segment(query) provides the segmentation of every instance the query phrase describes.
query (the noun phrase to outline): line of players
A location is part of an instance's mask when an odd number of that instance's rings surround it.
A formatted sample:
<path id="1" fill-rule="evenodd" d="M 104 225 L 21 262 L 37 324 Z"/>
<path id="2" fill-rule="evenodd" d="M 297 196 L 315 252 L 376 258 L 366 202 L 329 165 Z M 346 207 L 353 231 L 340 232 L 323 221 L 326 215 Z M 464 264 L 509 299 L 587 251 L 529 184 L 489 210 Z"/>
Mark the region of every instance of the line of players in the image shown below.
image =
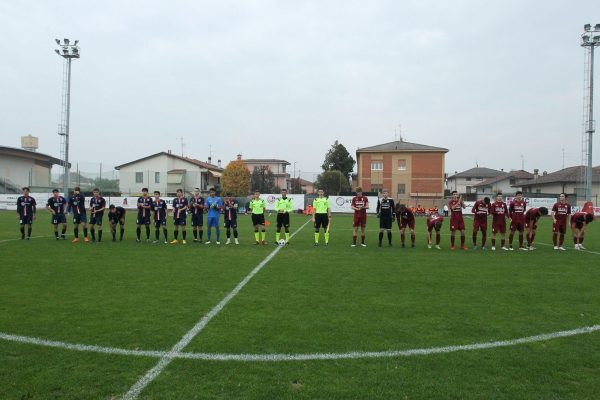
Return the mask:
<path id="1" fill-rule="evenodd" d="M 491 203 L 489 197 L 476 201 L 471 210 L 474 215 L 472 238 L 473 248 L 478 249 L 477 235 L 481 231 L 481 249 L 486 250 L 488 217 L 492 215 L 492 229 L 491 250 L 496 250 L 496 236 L 500 235 L 500 245 L 502 250 L 513 250 L 513 238 L 518 232 L 519 250 L 530 251 L 535 249 L 534 244 L 537 228 L 537 223 L 541 216 L 548 215 L 548 209 L 544 207 L 528 209 L 522 192 L 518 191 L 508 206 L 504 201 L 502 193 L 497 193 L 495 201 Z M 569 216 L 575 249 L 583 250 L 585 226 L 594 220 L 593 206 L 588 202 L 582 212 L 571 214 L 571 206 L 567 203 L 565 194 L 561 192 L 558 202 L 553 205 L 551 212 L 553 220 L 553 242 L 555 250 L 566 250 L 563 246 Z M 394 204 L 387 190 L 383 190 L 382 197 L 378 200 L 376 212 L 379 219 L 379 228 L 378 247 L 382 246 L 384 235 L 387 231 L 388 246 L 392 246 L 392 225 L 396 219 L 400 232 L 401 246 L 405 248 L 405 234 L 408 227 L 411 237 L 411 247 L 415 247 L 415 214 L 403 204 Z M 454 190 L 448 205 L 450 212 L 450 234 L 451 250 L 456 250 L 456 232 L 460 232 L 460 249 L 467 250 L 465 243 L 465 225 L 462 212 L 466 207 L 462 197 Z M 352 199 L 351 206 L 354 211 L 352 247 L 356 247 L 359 227 L 361 231 L 361 246 L 365 246 L 366 211 L 369 207 L 368 198 L 362 195 L 362 188 L 356 188 L 357 195 Z M 428 236 L 428 249 L 433 247 L 432 232 L 436 233 L 435 248 L 440 250 L 441 230 L 444 217 L 438 214 L 430 214 L 426 220 Z M 510 223 L 509 228 L 508 248 L 506 244 L 507 219 Z M 528 244 L 524 246 L 524 233 Z"/>
<path id="2" fill-rule="evenodd" d="M 230 244 L 232 231 L 234 243 L 239 245 L 237 223 L 239 203 L 228 193 L 223 201 L 212 187 L 206 200 L 201 196 L 199 188 L 195 188 L 191 197 L 186 199 L 182 189 L 178 189 L 172 204 L 173 211 L 174 239 L 169 242 L 167 227 L 168 205 L 159 192 L 154 190 L 154 198 L 149 197 L 148 188 L 142 188 L 142 195 L 137 199 L 136 242 L 142 242 L 142 226 L 145 227 L 146 241 L 150 242 L 151 224 L 156 228 L 153 243 L 159 243 L 162 229 L 164 243 L 178 244 L 180 230 L 183 244 L 187 244 L 187 215 L 191 214 L 191 224 L 195 242 L 202 242 L 203 236 L 204 214 L 207 214 L 207 240 L 204 244 L 211 244 L 212 228 L 215 228 L 215 243 L 220 245 L 220 215 L 223 214 L 227 239 L 226 244 Z M 88 226 L 92 242 L 102 242 L 103 219 L 107 206 L 106 201 L 101 195 L 99 189 L 95 188 L 88 204 L 79 187 L 75 187 L 72 196 L 67 199 L 59 194 L 58 188 L 53 190 L 53 196 L 46 201 L 46 208 L 51 214 L 51 222 L 56 240 L 66 240 L 67 221 L 66 216 L 69 209 L 73 216 L 74 232 L 73 244 L 79 242 L 79 227 L 82 226 L 84 243 L 90 242 L 88 235 Z M 29 187 L 24 187 L 22 196 L 17 199 L 17 211 L 22 239 L 30 239 L 32 232 L 32 224 L 36 217 L 37 203 L 30 195 Z M 287 190 L 283 189 L 275 205 L 277 215 L 276 244 L 288 244 L 290 237 L 290 222 L 289 213 L 293 211 L 293 202 L 287 195 Z M 248 206 L 254 228 L 255 244 L 266 244 L 265 216 L 266 210 L 266 202 L 260 198 L 260 192 L 256 190 Z M 123 207 L 110 205 L 107 214 L 113 241 L 117 241 L 117 227 L 119 227 L 119 240 L 123 241 L 126 211 Z M 280 239 L 283 227 L 285 239 Z M 63 227 L 59 237 L 59 226 Z M 88 211 L 90 215 L 89 223 L 87 217 Z"/>

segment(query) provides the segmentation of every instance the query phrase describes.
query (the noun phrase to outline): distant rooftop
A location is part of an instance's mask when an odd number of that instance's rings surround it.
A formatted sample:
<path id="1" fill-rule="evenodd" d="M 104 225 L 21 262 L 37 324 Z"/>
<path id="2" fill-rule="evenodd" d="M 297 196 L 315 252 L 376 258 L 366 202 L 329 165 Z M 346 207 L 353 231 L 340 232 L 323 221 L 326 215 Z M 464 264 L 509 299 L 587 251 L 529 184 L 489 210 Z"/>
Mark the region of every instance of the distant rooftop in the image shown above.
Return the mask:
<path id="1" fill-rule="evenodd" d="M 116 170 L 119 170 L 124 167 L 133 164 L 149 159 L 163 155 L 174 158 L 182 160 L 196 165 L 202 168 L 217 171 L 222 171 L 223 169 L 222 167 L 195 159 L 187 157 L 178 156 L 169 152 L 160 152 L 145 157 L 116 166 L 115 167 Z"/>
<path id="2" fill-rule="evenodd" d="M 574 166 L 572 167 L 568 167 L 545 175 L 541 175 L 536 179 L 526 183 L 528 185 L 537 185 L 557 183 L 572 183 L 581 182 L 586 166 Z M 593 182 L 600 182 L 600 166 L 596 166 L 592 168 L 592 178 Z"/>
<path id="3" fill-rule="evenodd" d="M 508 173 L 503 171 L 482 167 L 476 167 L 460 172 L 448 177 L 447 179 L 464 178 L 494 178 L 499 176 L 503 176 Z"/>
<path id="4" fill-rule="evenodd" d="M 398 140 L 400 141 L 395 141 L 378 145 L 362 148 L 357 149 L 356 153 L 365 152 L 407 152 L 411 151 L 418 152 L 448 152 L 449 150 L 445 148 L 437 147 L 414 143 L 407 142 L 402 140 Z"/>
<path id="5" fill-rule="evenodd" d="M 492 178 L 487 179 L 473 186 L 479 186 L 479 187 L 492 185 L 503 180 L 513 178 L 517 179 L 526 180 L 534 178 L 534 174 L 523 170 L 515 170 L 517 171 L 504 172 Z"/>

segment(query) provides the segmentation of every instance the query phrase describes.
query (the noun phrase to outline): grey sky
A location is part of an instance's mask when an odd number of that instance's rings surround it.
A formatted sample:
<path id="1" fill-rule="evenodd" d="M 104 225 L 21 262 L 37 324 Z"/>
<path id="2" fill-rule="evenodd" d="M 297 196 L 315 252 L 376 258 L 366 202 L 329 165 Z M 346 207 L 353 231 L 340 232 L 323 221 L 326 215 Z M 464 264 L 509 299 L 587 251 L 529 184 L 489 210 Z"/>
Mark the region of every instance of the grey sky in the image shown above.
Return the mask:
<path id="1" fill-rule="evenodd" d="M 2 145 L 19 146 L 20 135 L 30 134 L 40 137 L 40 151 L 57 156 L 62 61 L 54 52 L 54 38 L 80 39 L 82 58 L 73 63 L 71 159 L 115 165 L 167 149 L 180 153 L 179 137 L 184 137 L 186 155 L 205 160 L 212 145 L 213 160 L 230 161 L 239 151 L 247 158 L 282 158 L 297 163 L 297 170 L 318 172 L 325 153 L 336 138 L 350 150 L 394 140 L 394 131 L 401 123 L 405 140 L 450 148 L 446 159 L 447 173 L 476 165 L 509 169 L 521 168 L 521 153 L 525 156 L 525 169 L 555 170 L 562 167 L 562 147 L 566 166 L 580 163 L 583 81 L 583 51 L 579 45 L 583 23 L 600 23 L 600 4 L 596 1 L 507 1 L 493 2 L 471 1 L 243 1 L 185 2 L 181 1 L 23 2 L 0 2 L 0 54 L 0 132 Z M 598 165 L 600 147 L 596 138 L 594 165 Z"/>

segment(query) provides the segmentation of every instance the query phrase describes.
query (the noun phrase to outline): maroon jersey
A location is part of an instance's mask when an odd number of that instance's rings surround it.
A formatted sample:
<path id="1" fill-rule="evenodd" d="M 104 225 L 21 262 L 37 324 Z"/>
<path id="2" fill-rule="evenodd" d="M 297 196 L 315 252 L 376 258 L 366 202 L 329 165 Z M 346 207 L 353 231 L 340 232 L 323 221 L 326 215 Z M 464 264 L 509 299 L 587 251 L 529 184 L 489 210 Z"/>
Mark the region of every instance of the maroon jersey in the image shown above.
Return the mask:
<path id="1" fill-rule="evenodd" d="M 580 225 L 582 226 L 585 222 L 586 213 L 582 212 L 577 212 L 573 214 L 572 213 L 570 220 L 571 224 L 577 224 L 578 226 Z"/>
<path id="2" fill-rule="evenodd" d="M 501 201 L 496 201 L 490 205 L 490 212 L 492 215 L 494 225 L 500 223 L 505 223 L 506 219 L 504 218 L 509 217 L 509 211 L 507 206 L 505 202 Z"/>
<path id="3" fill-rule="evenodd" d="M 534 223 L 538 221 L 541 216 L 541 213 L 540 213 L 538 208 L 530 208 L 525 214 L 525 221 L 528 223 Z"/>
<path id="4" fill-rule="evenodd" d="M 474 204 L 472 208 L 472 212 L 474 215 L 475 220 L 482 221 L 487 221 L 487 217 L 490 212 L 490 208 L 488 204 L 487 204 L 482 200 L 477 200 Z"/>
<path id="5" fill-rule="evenodd" d="M 364 208 L 368 206 L 368 198 L 365 196 L 355 196 L 352 198 L 351 205 L 353 207 L 360 208 L 360 210 L 354 210 L 355 215 L 358 214 L 367 216 L 366 215 L 366 208 Z"/>
<path id="6" fill-rule="evenodd" d="M 570 204 L 558 202 L 554 204 L 552 208 L 552 212 L 554 213 L 554 217 L 558 223 L 562 224 L 566 224 L 568 217 L 571 213 L 571 208 Z"/>
<path id="7" fill-rule="evenodd" d="M 442 222 L 444 219 L 444 217 L 438 214 L 432 214 L 428 217 L 427 222 L 427 227 L 430 232 L 435 228 L 435 224 L 438 222 Z"/>
<path id="8" fill-rule="evenodd" d="M 510 204 L 509 209 L 509 213 L 511 220 L 515 223 L 525 223 L 526 203 L 524 200 L 519 201 L 514 199 Z"/>

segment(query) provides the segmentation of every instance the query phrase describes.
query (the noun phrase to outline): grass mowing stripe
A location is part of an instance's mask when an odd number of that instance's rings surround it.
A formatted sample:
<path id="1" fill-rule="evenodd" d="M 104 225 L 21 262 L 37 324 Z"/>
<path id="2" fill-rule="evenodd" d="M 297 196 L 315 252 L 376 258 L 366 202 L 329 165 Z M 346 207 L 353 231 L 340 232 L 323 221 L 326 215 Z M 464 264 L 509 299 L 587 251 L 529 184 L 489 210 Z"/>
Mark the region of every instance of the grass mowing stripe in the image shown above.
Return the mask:
<path id="1" fill-rule="evenodd" d="M 343 353 L 282 354 L 223 354 L 175 352 L 171 354 L 163 351 L 143 351 L 91 345 L 76 344 L 47 340 L 39 338 L 0 333 L 0 340 L 80 351 L 130 356 L 139 356 L 160 358 L 169 357 L 173 359 L 190 359 L 214 361 L 270 362 L 292 361 L 329 360 L 352 359 L 404 357 L 486 349 L 505 347 L 538 342 L 596 332 L 600 330 L 600 325 L 591 326 L 507 340 L 459 345 L 454 345 L 438 347 L 372 352 L 359 351 Z"/>
<path id="2" fill-rule="evenodd" d="M 278 246 L 258 265 L 224 298 L 204 316 L 197 322 L 195 326 L 191 329 L 172 347 L 170 351 L 161 358 L 158 363 L 134 384 L 127 393 L 124 394 L 123 399 L 136 399 L 143 389 L 159 375 L 165 367 L 169 365 L 174 358 L 176 354 L 181 352 L 205 327 L 223 308 L 232 298 L 236 296 L 245 285 L 279 252 L 282 247 Z M 305 227 L 311 220 L 310 218 L 290 236 L 293 237 Z"/>

